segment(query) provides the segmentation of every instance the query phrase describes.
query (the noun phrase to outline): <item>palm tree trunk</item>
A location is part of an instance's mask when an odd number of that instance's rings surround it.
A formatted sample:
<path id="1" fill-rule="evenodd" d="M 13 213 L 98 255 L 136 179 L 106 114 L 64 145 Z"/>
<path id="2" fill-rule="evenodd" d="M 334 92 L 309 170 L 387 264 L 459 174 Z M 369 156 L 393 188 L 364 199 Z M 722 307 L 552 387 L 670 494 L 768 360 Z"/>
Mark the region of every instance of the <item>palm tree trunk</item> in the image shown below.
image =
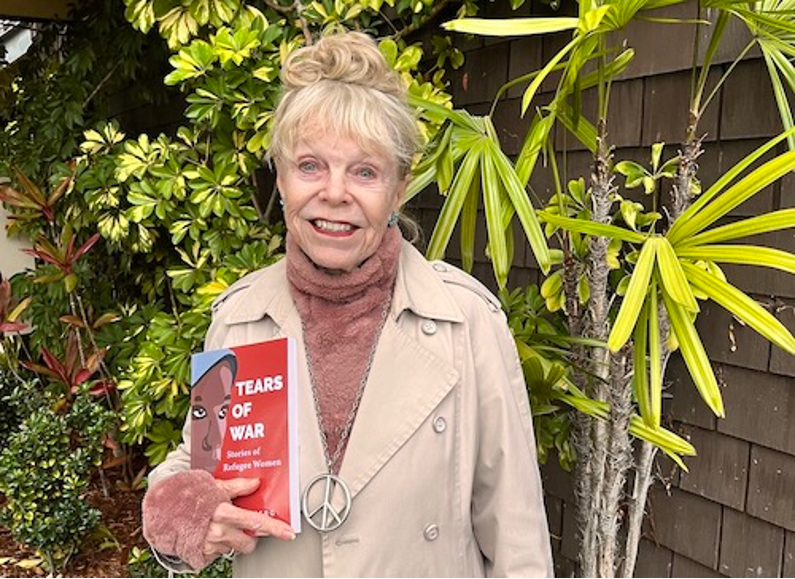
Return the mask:
<path id="1" fill-rule="evenodd" d="M 582 482 L 582 487 L 587 488 L 587 493 L 578 498 L 578 520 L 582 524 L 581 531 L 582 544 L 580 562 L 580 571 L 582 576 L 597 576 L 600 540 L 598 536 L 603 502 L 605 465 L 607 457 L 609 439 L 608 424 L 599 420 L 589 420 L 591 428 L 581 434 L 589 436 L 585 442 L 579 440 L 579 445 L 589 444 L 588 463 L 580 465 L 579 472 L 587 477 L 587 482 Z M 590 238 L 587 270 L 590 292 L 584 331 L 589 337 L 606 342 L 609 332 L 609 320 L 608 316 L 610 305 L 608 281 L 609 267 L 607 260 L 608 238 L 595 236 Z M 606 124 L 602 118 L 598 124 L 598 134 L 594 168 L 591 178 L 592 220 L 601 223 L 609 223 L 612 203 L 611 196 L 614 191 L 613 178 L 610 166 L 612 154 L 606 140 Z M 609 396 L 611 358 L 609 350 L 604 347 L 591 348 L 593 384 L 586 392 L 598 400 L 607 401 Z"/>

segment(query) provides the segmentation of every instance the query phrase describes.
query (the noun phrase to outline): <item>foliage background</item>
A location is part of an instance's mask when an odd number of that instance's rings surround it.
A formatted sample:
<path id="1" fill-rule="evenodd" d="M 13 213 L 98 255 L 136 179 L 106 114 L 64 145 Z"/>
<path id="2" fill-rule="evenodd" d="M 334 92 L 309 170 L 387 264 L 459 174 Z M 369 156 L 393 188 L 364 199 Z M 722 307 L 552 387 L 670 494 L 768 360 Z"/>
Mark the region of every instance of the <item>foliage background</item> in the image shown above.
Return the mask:
<path id="1" fill-rule="evenodd" d="M 190 95 L 185 128 L 176 137 L 139 139 L 137 129 L 151 129 L 156 122 L 147 105 L 119 114 L 127 133 L 123 137 L 115 126 L 95 123 L 108 115 L 109 103 L 129 102 L 125 96 L 101 100 L 102 90 L 91 100 L 97 111 L 84 117 L 39 113 L 38 122 L 70 133 L 73 142 L 67 150 L 48 153 L 42 166 L 22 166 L 39 184 L 51 177 L 53 186 L 67 170 L 57 163 L 73 155 L 83 156 L 70 198 L 75 202 L 68 215 L 59 216 L 56 232 L 69 217 L 85 240 L 90 233 L 90 222 L 100 223 L 103 240 L 89 255 L 93 264 L 79 272 L 78 294 L 93 308 L 88 317 L 119 311 L 115 304 L 123 304 L 121 320 L 97 328 L 97 345 L 115 344 L 105 359 L 109 374 L 117 376 L 124 395 L 112 403 L 125 414 L 126 427 L 116 438 L 127 443 L 143 443 L 149 460 L 157 462 L 178 436 L 179 417 L 185 410 L 184 376 L 186 355 L 200 344 L 210 299 L 235 278 L 278 254 L 279 228 L 254 228 L 250 209 L 267 211 L 269 189 L 251 175 L 264 138 L 255 120 L 272 104 L 273 92 L 257 90 L 235 73 L 235 55 L 246 54 L 239 63 L 250 74 L 272 75 L 275 50 L 284 38 L 271 38 L 271 62 L 258 56 L 260 48 L 246 48 L 252 37 L 235 37 L 234 30 L 227 36 L 187 48 L 186 58 L 176 57 L 177 73 L 170 81 L 184 86 Z M 679 142 L 683 136 L 677 132 L 685 123 L 674 122 L 686 108 L 686 75 L 674 71 L 689 66 L 688 55 L 663 53 L 649 46 L 645 53 L 615 90 L 626 111 L 611 121 L 612 141 L 622 148 L 621 155 L 645 163 L 650 143 L 657 141 Z M 539 67 L 560 45 L 560 39 L 498 41 L 457 38 L 452 41 L 468 55 L 467 67 L 452 73 L 451 90 L 457 105 L 467 105 L 473 113 L 484 114 L 500 84 L 518 73 Z M 720 137 L 716 153 L 709 148 L 701 165 L 715 174 L 746 150 L 744 140 L 777 133 L 775 109 L 767 96 L 768 108 L 758 105 L 762 90 L 746 105 L 774 112 L 743 128 L 742 105 L 730 101 L 744 91 L 722 89 L 719 113 L 705 120 L 708 140 Z M 719 463 L 744 472 L 743 493 L 749 490 L 750 453 L 763 457 L 765 449 L 789 450 L 782 438 L 731 427 L 717 432 L 714 419 L 684 417 L 702 428 L 693 430 L 696 440 L 716 445 Z M 705 322 L 711 355 L 724 363 L 725 373 L 735 375 L 746 362 L 738 362 L 743 342 L 755 345 L 752 368 L 788 374 L 787 359 L 759 344 L 744 328 L 723 316 L 717 323 Z M 741 513 L 747 502 L 733 499 L 742 493 L 734 488 L 731 502 L 715 489 L 705 472 L 715 469 L 713 463 L 691 463 L 691 489 L 719 506 L 709 508 L 709 522 L 718 524 L 699 534 L 707 544 L 723 544 L 720 520 L 734 521 L 735 529 L 758 528 L 764 509 L 750 506 L 752 517 L 737 518 L 731 508 Z M 31 349 L 58 342 L 65 328 L 54 321 L 73 307 L 62 284 L 35 285 L 21 278 L 15 281 L 15 294 L 35 296 L 28 310 L 38 320 L 47 320 L 31 338 Z M 719 551 L 700 553 L 699 541 L 687 540 L 680 545 L 678 535 L 659 526 L 666 545 L 658 559 L 685 566 L 682 557 L 716 569 L 722 557 L 745 552 L 734 548 L 730 538 Z M 515 88 L 496 107 L 495 122 L 504 151 L 516 155 L 528 120 L 517 121 L 521 89 Z M 564 506 L 567 484 L 563 478 L 547 484 L 553 533 L 564 538 L 555 544 L 562 565 L 572 554 L 571 518 Z M 510 285 L 541 281 L 533 256 L 517 236 Z M 590 153 L 581 150 L 561 131 L 554 142 L 570 151 L 563 160 L 564 169 L 571 178 L 588 174 Z M 360 15 L 343 3 L 320 3 L 303 17 L 317 25 Z M 103 274 L 113 267 L 125 272 L 135 282 L 106 295 L 94 295 Z M 432 194 L 420 196 L 414 205 L 430 237 L 440 199 Z M 480 230 L 473 258 L 475 273 L 490 284 L 494 276 L 484 250 L 484 231 Z M 90 78 L 76 81 L 83 103 L 111 69 L 97 65 Z M 14 158 L 30 163 L 36 158 L 21 138 L 5 146 L 3 159 Z M 417 51 L 399 47 L 393 58 L 410 73 L 419 63 Z M 423 32 L 426 47 L 438 46 L 449 63 L 460 62 L 460 53 L 447 50 L 452 46 Z M 792 206 L 785 186 L 774 185 L 767 208 Z M 539 170 L 531 184 L 543 200 L 553 188 L 547 173 Z M 549 446 L 566 450 L 566 437 L 554 438 L 568 427 L 564 424 L 549 424 Z M 641 23 L 626 32 L 636 45 L 654 41 Z M 774 284 L 748 286 L 763 294 L 773 290 L 785 297 L 794 297 L 773 277 Z M 237 243 L 250 235 L 252 240 L 263 238 L 270 244 L 263 254 Z M 738 74 L 752 87 L 766 80 L 741 64 Z M 490 16 L 514 14 L 507 5 L 486 3 L 482 9 Z M 783 554 L 786 523 L 774 531 L 764 526 Z M 430 85 L 415 84 L 421 95 L 446 100 Z M 235 228 L 229 220 L 237 220 L 246 233 L 227 239 L 221 233 Z M 165 31 L 173 46 L 182 29 L 179 20 Z M 759 488 L 768 501 L 784 500 L 772 486 Z M 57 89 L 68 95 L 78 90 L 67 83 L 67 89 L 46 83 L 42 95 Z M 674 490 L 674 504 L 693 504 L 684 490 Z M 774 308 L 779 316 L 788 316 L 792 303 L 781 300 Z M 153 87 L 171 68 L 149 71 L 155 81 L 144 83 Z M 519 7 L 519 14 L 551 9 L 527 4 Z M 773 398 L 790 395 L 773 379 Z M 169 54 L 152 33 L 147 37 L 164 56 Z M 199 79 L 195 71 L 212 63 L 213 71 Z M 149 2 L 128 2 L 129 15 Z M 200 138 L 211 128 L 215 139 L 211 146 Z M 434 6 L 419 6 L 418 18 L 433 12 Z M 95 60 L 104 66 L 118 58 L 106 55 Z M 45 145 L 65 141 L 60 134 L 45 140 Z M 144 304 L 136 303 L 138 287 L 144 287 Z M 538 98 L 543 102 L 552 87 L 545 84 Z M 447 255 L 455 260 L 459 253 L 454 241 Z M 402 12 L 413 14 L 416 7 L 403 2 Z M 792 238 L 782 235 L 777 245 L 787 247 Z M 110 79 L 129 74 L 117 67 Z M 258 41 L 268 46 L 265 26 Z M 202 287 L 204 296 L 192 296 L 193 289 Z M 547 473 L 558 475 L 553 460 Z M 781 430 L 789 427 L 780 421 L 773 423 Z M 47 228 L 33 223 L 28 231 Z M 428 137 L 433 135 L 434 123 L 429 124 Z M 264 13 L 278 17 L 280 10 Z M 130 54 L 123 62 L 136 62 Z M 593 102 L 585 98 L 585 111 Z M 765 283 L 748 275 L 752 283 Z M 290 33 L 300 36 L 300 26 Z M 682 38 L 681 46 L 693 46 Z M 709 315 L 722 316 L 714 308 Z M 413 15 L 404 24 L 412 26 Z"/>

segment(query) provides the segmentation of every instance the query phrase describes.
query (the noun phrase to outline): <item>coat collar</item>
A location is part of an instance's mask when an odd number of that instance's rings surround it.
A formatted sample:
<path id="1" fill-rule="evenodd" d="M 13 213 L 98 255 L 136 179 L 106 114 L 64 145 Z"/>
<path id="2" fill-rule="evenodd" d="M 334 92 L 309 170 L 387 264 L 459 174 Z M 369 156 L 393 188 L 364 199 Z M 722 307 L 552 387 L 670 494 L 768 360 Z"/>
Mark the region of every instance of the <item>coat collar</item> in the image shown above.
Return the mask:
<path id="1" fill-rule="evenodd" d="M 391 311 L 392 319 L 396 321 L 405 310 L 409 310 L 419 316 L 436 320 L 455 322 L 462 322 L 464 317 L 437 271 L 432 266 L 412 245 L 404 240 L 401 253 Z M 257 321 L 268 315 L 279 327 L 284 327 L 296 313 L 294 304 L 287 288 L 286 265 L 285 259 L 253 275 L 247 287 L 249 296 L 256 296 L 256 299 L 239 300 L 233 307 L 225 322 L 230 325 Z"/>

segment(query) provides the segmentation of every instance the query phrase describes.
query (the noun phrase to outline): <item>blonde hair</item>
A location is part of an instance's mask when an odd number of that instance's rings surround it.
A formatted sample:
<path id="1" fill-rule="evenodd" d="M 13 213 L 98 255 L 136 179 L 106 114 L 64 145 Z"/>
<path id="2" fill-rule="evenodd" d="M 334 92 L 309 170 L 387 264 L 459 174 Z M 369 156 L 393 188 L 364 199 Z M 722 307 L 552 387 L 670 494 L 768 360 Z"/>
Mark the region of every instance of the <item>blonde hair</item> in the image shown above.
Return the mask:
<path id="1" fill-rule="evenodd" d="M 276 111 L 268 156 L 277 160 L 290 158 L 298 141 L 327 132 L 352 138 L 366 151 L 395 159 L 402 179 L 410 173 L 412 159 L 419 146 L 419 135 L 415 120 L 406 102 L 406 90 L 400 75 L 388 65 L 373 39 L 363 33 L 350 32 L 326 36 L 313 45 L 300 48 L 288 56 L 282 68 L 283 95 Z"/>

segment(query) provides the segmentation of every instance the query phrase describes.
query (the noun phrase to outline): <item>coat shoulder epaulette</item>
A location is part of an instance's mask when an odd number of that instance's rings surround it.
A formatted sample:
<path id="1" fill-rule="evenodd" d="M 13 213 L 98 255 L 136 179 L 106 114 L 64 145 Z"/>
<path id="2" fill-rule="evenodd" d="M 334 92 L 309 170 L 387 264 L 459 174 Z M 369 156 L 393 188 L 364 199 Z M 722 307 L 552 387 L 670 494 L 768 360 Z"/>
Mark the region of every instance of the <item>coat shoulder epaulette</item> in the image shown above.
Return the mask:
<path id="1" fill-rule="evenodd" d="M 445 262 L 441 261 L 432 261 L 431 266 L 444 283 L 468 290 L 483 300 L 491 312 L 501 312 L 501 305 L 499 300 L 487 287 L 474 277 L 460 269 Z"/>
<path id="2" fill-rule="evenodd" d="M 262 274 L 264 270 L 259 270 L 248 274 L 235 282 L 225 290 L 213 301 L 212 308 L 213 314 L 217 313 L 230 298 L 235 295 L 251 286 L 256 280 Z"/>

